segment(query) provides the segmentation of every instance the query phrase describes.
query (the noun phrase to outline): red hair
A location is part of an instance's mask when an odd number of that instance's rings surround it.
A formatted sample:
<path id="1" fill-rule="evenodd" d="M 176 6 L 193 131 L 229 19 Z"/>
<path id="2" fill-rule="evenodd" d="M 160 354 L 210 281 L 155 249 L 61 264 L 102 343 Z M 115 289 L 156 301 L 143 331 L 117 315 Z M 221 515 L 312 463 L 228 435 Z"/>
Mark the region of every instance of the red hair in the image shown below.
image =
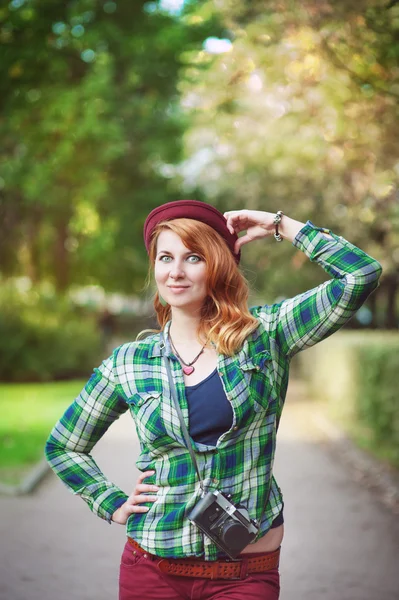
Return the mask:
<path id="1" fill-rule="evenodd" d="M 242 346 L 247 336 L 258 327 L 258 321 L 250 313 L 248 307 L 248 285 L 246 279 L 240 271 L 231 252 L 223 238 L 212 228 L 206 224 L 192 219 L 183 218 L 159 223 L 153 231 L 149 252 L 150 262 L 150 276 L 155 263 L 157 239 L 162 230 L 169 229 L 178 235 L 182 240 L 185 246 L 202 257 L 206 264 L 207 280 L 207 291 L 208 295 L 203 304 L 198 332 L 199 338 L 214 342 L 218 352 L 230 356 L 237 352 Z M 162 305 L 157 291 L 154 300 L 154 306 L 159 324 L 162 331 L 171 317 L 171 307 Z"/>

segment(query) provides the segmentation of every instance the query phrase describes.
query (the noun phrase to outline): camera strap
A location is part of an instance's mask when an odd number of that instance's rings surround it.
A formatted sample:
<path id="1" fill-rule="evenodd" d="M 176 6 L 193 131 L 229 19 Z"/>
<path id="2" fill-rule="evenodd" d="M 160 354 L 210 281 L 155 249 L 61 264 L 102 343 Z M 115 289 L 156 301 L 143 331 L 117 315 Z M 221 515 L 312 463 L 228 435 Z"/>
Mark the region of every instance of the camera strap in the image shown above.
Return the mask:
<path id="1" fill-rule="evenodd" d="M 196 470 L 202 492 L 205 493 L 202 479 L 200 473 L 198 465 L 192 445 L 190 439 L 188 431 L 185 423 L 180 405 L 177 396 L 176 390 L 170 365 L 170 360 L 164 353 L 165 343 L 166 342 L 162 341 L 161 346 L 162 357 L 163 357 L 165 364 L 172 398 L 176 408 L 178 415 L 183 434 L 184 439 L 191 458 Z"/>

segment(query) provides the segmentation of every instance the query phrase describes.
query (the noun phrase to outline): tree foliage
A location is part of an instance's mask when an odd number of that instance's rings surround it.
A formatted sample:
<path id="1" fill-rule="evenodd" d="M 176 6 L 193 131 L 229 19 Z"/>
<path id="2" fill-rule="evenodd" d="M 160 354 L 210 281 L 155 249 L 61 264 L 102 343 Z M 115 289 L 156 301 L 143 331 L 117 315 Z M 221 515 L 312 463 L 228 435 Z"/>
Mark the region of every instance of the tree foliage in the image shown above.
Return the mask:
<path id="1" fill-rule="evenodd" d="M 2 140 L 0 171 L 1 199 L 0 259 L 2 272 L 6 274 L 18 273 L 22 269 L 35 281 L 46 278 L 54 281 L 59 291 L 65 290 L 72 284 L 101 283 L 109 289 L 131 291 L 142 285 L 144 268 L 141 227 L 144 216 L 151 207 L 174 197 L 174 189 L 160 172 L 160 165 L 179 161 L 181 154 L 181 138 L 184 121 L 179 111 L 179 95 L 176 87 L 182 51 L 200 46 L 211 24 L 192 26 L 146 2 L 84 0 L 62 3 L 50 0 L 12 0 L 0 13 L 2 51 L 0 87 L 1 109 L 0 132 Z"/>
<path id="2" fill-rule="evenodd" d="M 222 210 L 246 207 L 273 211 L 280 209 L 293 217 L 329 227 L 377 257 L 384 266 L 383 285 L 372 300 L 386 315 L 386 325 L 397 326 L 396 295 L 399 278 L 399 209 L 397 192 L 399 173 L 399 2 L 364 0 L 352 4 L 341 0 L 249 0 L 187 1 L 180 15 L 162 10 L 160 3 L 123 0 L 75 0 L 66 4 L 43 0 L 13 0 L 0 10 L 1 67 L 0 90 L 0 262 L 2 275 L 27 273 L 33 281 L 50 280 L 62 291 L 74 284 L 100 283 L 109 290 L 136 291 L 142 287 L 145 265 L 141 228 L 149 209 L 172 198 L 195 197 L 213 202 Z M 260 297 L 272 300 L 279 295 L 290 295 L 319 282 L 320 275 L 286 244 L 270 244 L 261 251 L 259 245 L 245 247 L 244 260 L 250 280 L 255 282 Z M 202 43 L 211 35 L 230 39 L 230 52 L 215 53 Z"/>
<path id="3" fill-rule="evenodd" d="M 399 271 L 399 212 L 397 191 L 399 175 L 399 67 L 399 4 L 368 1 L 353 3 L 330 0 L 282 0 L 239 2 L 221 0 L 216 4 L 219 16 L 228 29 L 232 42 L 231 51 L 213 58 L 202 51 L 196 54 L 198 68 L 191 66 L 186 71 L 184 104 L 191 120 L 185 139 L 188 158 L 181 171 L 186 185 L 198 186 L 223 208 L 281 209 L 295 218 L 307 219 L 332 228 L 381 260 L 385 273 L 385 281 L 395 288 Z M 263 274 L 257 280 L 261 292 L 294 293 L 300 285 L 316 283 L 314 272 L 303 267 L 301 255 L 294 255 L 291 266 L 292 277 L 287 278 L 287 254 L 280 246 L 267 248 L 262 256 L 258 248 L 248 247 L 245 254 L 249 268 Z"/>

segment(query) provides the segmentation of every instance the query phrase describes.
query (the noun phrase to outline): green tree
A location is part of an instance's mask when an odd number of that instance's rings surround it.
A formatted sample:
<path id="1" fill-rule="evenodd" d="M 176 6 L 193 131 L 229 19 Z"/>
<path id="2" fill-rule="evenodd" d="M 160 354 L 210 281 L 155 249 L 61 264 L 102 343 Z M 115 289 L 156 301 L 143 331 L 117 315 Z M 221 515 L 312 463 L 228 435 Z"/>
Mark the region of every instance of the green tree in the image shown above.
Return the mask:
<path id="1" fill-rule="evenodd" d="M 175 189 L 162 171 L 162 165 L 179 161 L 181 154 L 181 138 L 185 123 L 180 111 L 177 85 L 181 51 L 200 47 L 213 23 L 191 24 L 159 9 L 156 3 L 101 0 L 77 0 L 66 4 L 43 0 L 14 0 L 0 10 L 1 67 L 0 76 L 1 137 L 0 260 L 3 275 L 27 272 L 33 281 L 51 279 L 61 292 L 73 284 L 101 283 L 109 289 L 131 291 L 142 285 L 144 272 L 141 228 L 144 215 L 152 207 L 175 196 Z"/>
<path id="2" fill-rule="evenodd" d="M 213 56 L 202 51 L 191 57 L 184 84 L 184 104 L 192 124 L 185 136 L 187 160 L 180 169 L 186 187 L 199 188 L 223 209 L 243 207 L 271 210 L 281 209 L 299 219 L 311 218 L 315 223 L 329 226 L 380 259 L 384 266 L 383 297 L 387 326 L 397 326 L 396 291 L 399 269 L 399 214 L 397 196 L 399 173 L 399 121 L 398 117 L 399 75 L 397 59 L 399 55 L 399 4 L 382 6 L 380 2 L 298 1 L 289 0 L 238 2 L 222 0 L 216 4 L 209 2 L 227 29 L 232 42 L 231 51 Z M 250 273 L 258 272 L 257 284 L 261 295 L 291 294 L 319 281 L 317 273 L 304 264 L 300 254 L 294 255 L 287 278 L 287 248 L 271 245 L 260 258 L 258 248 L 248 247 L 244 255 Z"/>

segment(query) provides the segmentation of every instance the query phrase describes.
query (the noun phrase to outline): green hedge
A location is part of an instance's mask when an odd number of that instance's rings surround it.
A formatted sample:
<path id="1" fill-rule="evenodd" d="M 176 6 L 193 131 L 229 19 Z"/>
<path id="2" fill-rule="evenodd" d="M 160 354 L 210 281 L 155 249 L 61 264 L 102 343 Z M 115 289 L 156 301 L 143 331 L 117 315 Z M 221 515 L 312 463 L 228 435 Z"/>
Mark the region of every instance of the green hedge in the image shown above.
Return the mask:
<path id="1" fill-rule="evenodd" d="M 7 382 L 45 381 L 75 377 L 86 377 L 99 362 L 102 352 L 101 336 L 94 318 L 79 311 L 65 298 L 58 297 L 50 290 L 34 290 L 20 291 L 13 283 L 2 284 L 0 295 L 0 381 Z"/>
<path id="2" fill-rule="evenodd" d="M 387 346 L 383 343 L 368 347 L 359 347 L 358 352 L 360 370 L 359 377 L 358 410 L 360 420 L 373 430 L 375 441 L 382 444 L 389 443 L 397 448 L 399 461 L 399 396 L 398 392 L 399 374 L 399 341 L 391 347 Z"/>
<path id="3" fill-rule="evenodd" d="M 329 416 L 335 420 L 360 446 L 369 450 L 380 458 L 399 468 L 399 404 L 398 400 L 399 364 L 399 333 L 366 331 L 358 332 L 342 331 L 314 347 L 303 352 L 298 356 L 301 373 L 308 382 L 312 397 L 320 402 L 327 408 Z"/>

